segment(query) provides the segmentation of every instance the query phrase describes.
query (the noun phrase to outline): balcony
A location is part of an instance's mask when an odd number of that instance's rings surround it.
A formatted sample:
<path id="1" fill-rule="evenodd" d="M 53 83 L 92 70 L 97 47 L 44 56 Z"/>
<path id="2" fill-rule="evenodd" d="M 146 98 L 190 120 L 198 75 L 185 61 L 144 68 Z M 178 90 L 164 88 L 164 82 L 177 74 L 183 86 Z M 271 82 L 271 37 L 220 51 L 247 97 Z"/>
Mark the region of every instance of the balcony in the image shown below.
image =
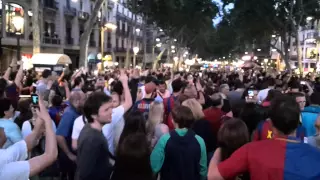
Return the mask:
<path id="1" fill-rule="evenodd" d="M 72 18 L 77 16 L 77 12 L 76 8 L 73 8 L 65 6 L 64 9 L 64 15 L 65 15 Z"/>
<path id="2" fill-rule="evenodd" d="M 68 45 L 74 45 L 74 39 L 70 37 L 66 37 L 65 40 L 65 44 Z"/>
<path id="3" fill-rule="evenodd" d="M 43 2 L 43 6 L 44 10 L 46 10 L 52 12 L 57 12 L 57 11 L 59 8 L 59 2 L 58 2 L 55 0 L 44 0 Z"/>
<path id="4" fill-rule="evenodd" d="M 122 47 L 117 47 L 115 48 L 116 52 L 126 52 L 126 48 Z"/>
<path id="5" fill-rule="evenodd" d="M 96 47 L 96 42 L 94 40 L 90 40 L 89 42 L 89 46 L 92 47 Z"/>
<path id="6" fill-rule="evenodd" d="M 78 16 L 79 20 L 82 20 L 87 21 L 89 18 L 89 13 L 81 11 L 78 11 Z"/>
<path id="7" fill-rule="evenodd" d="M 43 43 L 45 44 L 60 45 L 61 43 L 59 38 L 45 37 L 43 37 Z"/>

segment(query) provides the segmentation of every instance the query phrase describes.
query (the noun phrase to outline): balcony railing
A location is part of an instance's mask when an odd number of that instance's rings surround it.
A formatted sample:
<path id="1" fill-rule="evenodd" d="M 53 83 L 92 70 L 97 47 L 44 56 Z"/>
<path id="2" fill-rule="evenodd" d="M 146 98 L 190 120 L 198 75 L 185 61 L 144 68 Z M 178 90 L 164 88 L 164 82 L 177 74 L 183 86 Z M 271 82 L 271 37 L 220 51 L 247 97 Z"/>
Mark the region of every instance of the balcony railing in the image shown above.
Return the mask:
<path id="1" fill-rule="evenodd" d="M 43 3 L 43 7 L 49 9 L 54 10 L 58 10 L 59 8 L 59 2 L 58 2 L 55 0 L 44 0 Z"/>
<path id="2" fill-rule="evenodd" d="M 117 47 L 115 48 L 116 52 L 125 52 L 126 50 L 126 48 L 122 47 Z"/>
<path id="3" fill-rule="evenodd" d="M 44 37 L 43 38 L 43 43 L 47 44 L 60 45 L 61 43 L 59 38 Z"/>
<path id="4" fill-rule="evenodd" d="M 92 40 L 89 41 L 89 46 L 92 47 L 96 47 L 96 42 Z"/>
<path id="5" fill-rule="evenodd" d="M 77 16 L 77 12 L 76 8 L 73 8 L 65 6 L 64 9 L 64 14 L 67 16 L 73 17 Z"/>
<path id="6" fill-rule="evenodd" d="M 66 37 L 65 42 L 65 44 L 69 45 L 73 45 L 74 43 L 74 39 L 70 37 Z"/>

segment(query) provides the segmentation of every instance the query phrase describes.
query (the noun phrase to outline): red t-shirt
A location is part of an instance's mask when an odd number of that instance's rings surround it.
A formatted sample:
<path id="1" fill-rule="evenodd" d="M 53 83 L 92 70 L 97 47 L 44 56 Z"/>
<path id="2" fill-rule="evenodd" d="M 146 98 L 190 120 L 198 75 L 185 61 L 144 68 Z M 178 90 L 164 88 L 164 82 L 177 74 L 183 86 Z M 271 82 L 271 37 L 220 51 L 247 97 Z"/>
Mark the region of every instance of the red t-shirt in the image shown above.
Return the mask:
<path id="1" fill-rule="evenodd" d="M 320 151 L 313 147 L 307 144 L 301 143 L 297 141 L 293 142 L 289 142 L 284 139 L 273 139 L 269 140 L 259 141 L 249 143 L 234 152 L 230 158 L 218 164 L 218 169 L 221 175 L 225 179 L 230 179 L 246 172 L 249 172 L 251 180 L 294 180 L 303 179 L 307 180 L 316 179 L 320 179 Z"/>
<path id="2" fill-rule="evenodd" d="M 208 108 L 203 111 L 205 116 L 204 120 L 205 119 L 208 120 L 210 122 L 212 130 L 213 130 L 214 134 L 218 134 L 217 133 L 221 125 L 221 118 L 226 114 L 219 108 L 209 107 L 211 108 Z"/>

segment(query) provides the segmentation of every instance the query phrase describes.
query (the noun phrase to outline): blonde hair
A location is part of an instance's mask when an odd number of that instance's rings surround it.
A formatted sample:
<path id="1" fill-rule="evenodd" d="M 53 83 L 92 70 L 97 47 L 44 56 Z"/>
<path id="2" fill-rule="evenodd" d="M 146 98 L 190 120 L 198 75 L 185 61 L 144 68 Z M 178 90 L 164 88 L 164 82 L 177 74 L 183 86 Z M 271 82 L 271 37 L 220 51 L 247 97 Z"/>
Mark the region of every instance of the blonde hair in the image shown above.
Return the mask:
<path id="1" fill-rule="evenodd" d="M 163 122 L 164 114 L 164 106 L 162 102 L 157 102 L 155 101 L 151 103 L 148 116 L 148 120 L 146 124 L 147 129 L 149 138 L 150 138 L 151 141 L 152 136 L 153 137 L 156 125 L 161 124 Z"/>
<path id="2" fill-rule="evenodd" d="M 182 105 L 190 108 L 192 112 L 195 119 L 196 120 L 202 119 L 204 117 L 204 113 L 203 113 L 201 104 L 195 99 L 194 98 L 192 99 L 188 99 L 182 102 Z"/>

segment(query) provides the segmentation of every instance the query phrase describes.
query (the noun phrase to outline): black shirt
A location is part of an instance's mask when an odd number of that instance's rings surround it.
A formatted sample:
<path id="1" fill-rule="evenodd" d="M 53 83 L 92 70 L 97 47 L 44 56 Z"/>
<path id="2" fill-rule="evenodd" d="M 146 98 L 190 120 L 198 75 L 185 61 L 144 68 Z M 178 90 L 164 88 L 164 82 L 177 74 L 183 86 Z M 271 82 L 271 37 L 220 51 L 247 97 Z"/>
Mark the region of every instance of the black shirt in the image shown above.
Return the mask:
<path id="1" fill-rule="evenodd" d="M 105 180 L 110 178 L 111 170 L 111 165 L 109 162 L 109 154 L 108 145 L 107 141 L 103 135 L 102 132 L 92 128 L 88 123 L 82 130 L 79 137 L 78 142 L 77 161 L 77 165 L 76 180 Z"/>

